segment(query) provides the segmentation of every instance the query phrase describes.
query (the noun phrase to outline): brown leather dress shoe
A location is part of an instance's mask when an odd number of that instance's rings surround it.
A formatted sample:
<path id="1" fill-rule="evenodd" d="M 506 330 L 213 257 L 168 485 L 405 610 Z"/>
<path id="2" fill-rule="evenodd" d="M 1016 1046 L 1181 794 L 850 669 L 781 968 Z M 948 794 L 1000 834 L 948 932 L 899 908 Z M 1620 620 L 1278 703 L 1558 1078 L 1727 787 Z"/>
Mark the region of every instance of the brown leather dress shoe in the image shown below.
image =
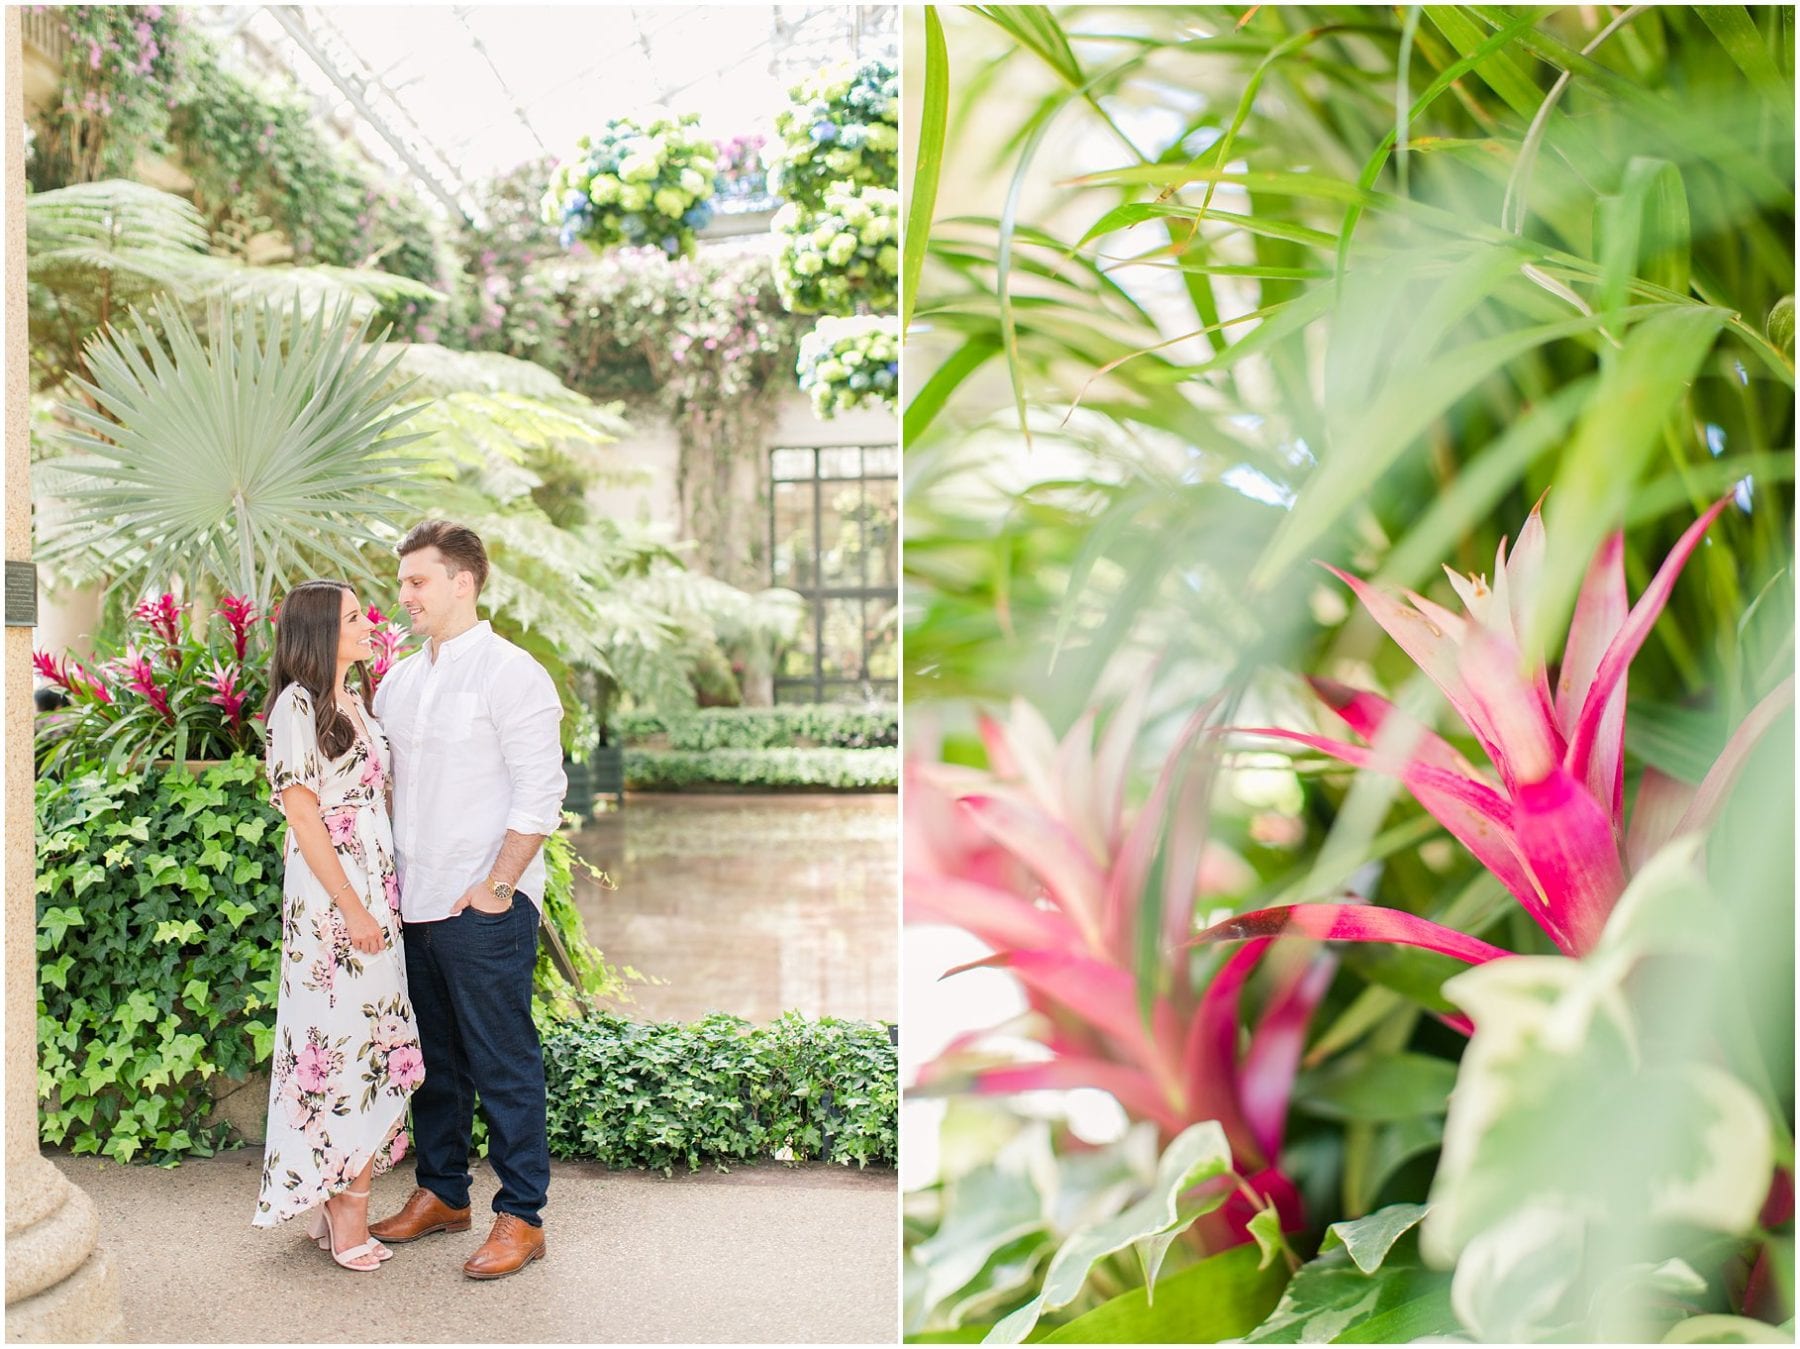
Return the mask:
<path id="1" fill-rule="evenodd" d="M 535 1227 L 516 1215 L 501 1213 L 497 1217 L 486 1241 L 463 1266 L 464 1275 L 474 1279 L 498 1279 L 517 1272 L 533 1261 L 542 1258 L 547 1251 L 542 1227 Z"/>
<path id="2" fill-rule="evenodd" d="M 444 1232 L 467 1232 L 471 1226 L 469 1207 L 452 1208 L 429 1189 L 416 1188 L 398 1214 L 369 1225 L 370 1233 L 384 1243 L 403 1244 L 433 1233 Z"/>

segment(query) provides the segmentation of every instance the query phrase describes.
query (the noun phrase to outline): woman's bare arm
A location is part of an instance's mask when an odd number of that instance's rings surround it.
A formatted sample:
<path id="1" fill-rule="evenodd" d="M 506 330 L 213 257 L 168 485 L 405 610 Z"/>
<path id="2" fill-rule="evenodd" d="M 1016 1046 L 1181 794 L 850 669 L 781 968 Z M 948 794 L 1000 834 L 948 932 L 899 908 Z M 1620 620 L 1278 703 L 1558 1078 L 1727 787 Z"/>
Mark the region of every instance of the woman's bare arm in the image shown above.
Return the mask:
<path id="1" fill-rule="evenodd" d="M 293 785 L 281 791 L 281 804 L 292 835 L 307 866 L 345 916 L 353 945 L 370 952 L 380 950 L 383 940 L 379 927 L 350 882 L 324 823 L 316 794 L 305 786 Z"/>

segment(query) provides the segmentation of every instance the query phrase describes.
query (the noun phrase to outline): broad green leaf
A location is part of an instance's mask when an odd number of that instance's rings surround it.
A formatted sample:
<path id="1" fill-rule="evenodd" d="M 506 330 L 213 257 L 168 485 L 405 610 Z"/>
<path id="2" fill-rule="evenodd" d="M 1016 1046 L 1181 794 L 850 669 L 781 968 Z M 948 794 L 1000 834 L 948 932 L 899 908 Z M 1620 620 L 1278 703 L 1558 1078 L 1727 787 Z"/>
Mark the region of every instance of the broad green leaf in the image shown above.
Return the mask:
<path id="1" fill-rule="evenodd" d="M 1447 1306 L 1448 1276 L 1423 1270 L 1415 1259 L 1386 1262 L 1372 1275 L 1360 1271 L 1341 1246 L 1307 1263 L 1293 1276 L 1272 1314 L 1243 1340 L 1248 1343 L 1321 1343 L 1348 1337 L 1358 1327 L 1408 1306 L 1436 1306 L 1441 1311 L 1416 1335 L 1458 1333 L 1458 1327 Z"/>
<path id="2" fill-rule="evenodd" d="M 1416 1204 L 1395 1204 L 1360 1219 L 1341 1221 L 1330 1225 L 1321 1246 L 1321 1255 L 1341 1245 L 1348 1253 L 1358 1269 L 1365 1275 L 1373 1274 L 1379 1269 L 1396 1242 L 1425 1217 L 1427 1206 Z"/>
<path id="3" fill-rule="evenodd" d="M 1038 1296 L 997 1323 L 985 1338 L 987 1343 L 1020 1343 L 1026 1339 L 1042 1313 L 1068 1304 L 1079 1294 L 1094 1263 L 1141 1240 L 1162 1234 L 1174 1227 L 1191 1224 L 1204 1210 L 1198 1205 L 1180 1207 L 1181 1194 L 1204 1181 L 1227 1173 L 1231 1165 L 1230 1149 L 1221 1126 L 1210 1121 L 1188 1127 L 1171 1142 L 1159 1161 L 1156 1176 L 1148 1193 L 1118 1215 L 1074 1232 L 1053 1256 Z M 1227 1192 L 1221 1190 L 1211 1208 L 1224 1201 Z"/>
<path id="4" fill-rule="evenodd" d="M 1698 844 L 1691 837 L 1654 855 L 1633 878 L 1590 957 L 1516 957 L 1466 972 L 1446 984 L 1446 993 L 1469 1013 L 1477 1027 L 1463 1058 L 1421 1240 L 1429 1261 L 1456 1266 L 1454 1300 L 1460 1317 L 1482 1337 L 1529 1338 L 1568 1334 L 1560 1289 L 1600 1289 L 1666 1257 L 1650 1235 L 1671 1222 L 1728 1235 L 1754 1228 L 1774 1163 L 1772 1130 L 1763 1102 L 1716 1062 L 1716 1048 L 1704 1028 L 1731 968 L 1720 935 L 1693 920 L 1718 904 L 1693 862 Z M 1629 995 L 1633 973 L 1654 956 L 1681 958 L 1681 976 L 1657 983 L 1658 1038 L 1649 1054 Z"/>
<path id="5" fill-rule="evenodd" d="M 1444 1059 L 1411 1051 L 1366 1060 L 1347 1059 L 1302 1077 L 1296 1092 L 1296 1104 L 1307 1112 L 1327 1118 L 1379 1122 L 1443 1113 L 1457 1077 L 1457 1065 Z"/>
<path id="6" fill-rule="evenodd" d="M 1274 1207 L 1270 1206 L 1257 1211 L 1248 1222 L 1247 1229 L 1259 1251 L 1259 1268 L 1266 1269 L 1275 1263 L 1283 1254 L 1292 1254 L 1280 1227 L 1280 1215 Z"/>
<path id="7" fill-rule="evenodd" d="M 971 1285 L 998 1253 L 1034 1233 L 1048 1232 L 1042 1198 L 1029 1175 L 1018 1169 L 989 1165 L 980 1167 L 948 1184 L 944 1218 L 934 1235 L 914 1248 L 912 1254 L 926 1272 L 922 1304 L 929 1311 Z"/>
<path id="8" fill-rule="evenodd" d="M 1250 1332 L 1271 1311 L 1287 1276 L 1284 1264 L 1260 1262 L 1256 1246 L 1245 1244 L 1210 1257 L 1189 1268 L 1162 1278 L 1155 1286 L 1153 1301 L 1147 1288 L 1132 1289 L 1032 1341 L 1042 1343 L 1213 1343 L 1238 1338 Z"/>
<path id="9" fill-rule="evenodd" d="M 1758 1344 L 1793 1343 L 1792 1328 L 1786 1329 L 1744 1317 L 1718 1314 L 1692 1316 L 1678 1322 L 1661 1341 L 1668 1344 L 1729 1343 Z"/>

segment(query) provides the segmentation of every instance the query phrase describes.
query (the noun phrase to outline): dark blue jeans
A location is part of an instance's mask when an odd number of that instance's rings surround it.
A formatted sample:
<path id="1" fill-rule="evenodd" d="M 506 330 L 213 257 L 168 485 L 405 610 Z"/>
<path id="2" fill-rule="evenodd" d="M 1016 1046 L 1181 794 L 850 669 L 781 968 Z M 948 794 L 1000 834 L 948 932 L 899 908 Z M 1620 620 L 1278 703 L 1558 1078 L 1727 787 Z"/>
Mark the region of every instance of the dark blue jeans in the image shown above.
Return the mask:
<path id="1" fill-rule="evenodd" d="M 526 895 L 517 893 L 507 913 L 490 915 L 470 907 L 446 920 L 407 924 L 403 932 L 408 985 L 420 1036 L 426 1076 L 411 1100 L 416 1182 L 456 1209 L 470 1205 L 469 1153 L 476 1093 L 488 1126 L 488 1157 L 500 1182 L 492 1210 L 512 1214 L 538 1226 L 550 1178 L 546 1131 L 545 1077 L 539 1040 L 530 1011 L 537 942 L 538 909 Z"/>

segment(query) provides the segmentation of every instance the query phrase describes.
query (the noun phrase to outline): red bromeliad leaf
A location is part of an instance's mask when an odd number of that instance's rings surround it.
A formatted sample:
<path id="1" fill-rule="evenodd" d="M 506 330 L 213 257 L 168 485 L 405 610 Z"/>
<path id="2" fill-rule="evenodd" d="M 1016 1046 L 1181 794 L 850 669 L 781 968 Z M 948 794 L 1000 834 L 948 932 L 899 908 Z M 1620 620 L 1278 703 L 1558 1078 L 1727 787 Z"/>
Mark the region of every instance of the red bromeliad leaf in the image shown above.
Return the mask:
<path id="1" fill-rule="evenodd" d="M 1126 1065 L 1094 1058 L 1061 1056 L 1048 1061 L 978 1070 L 971 1082 L 976 1091 L 986 1094 L 1006 1094 L 1034 1090 L 1065 1090 L 1094 1087 L 1112 1094 L 1130 1115 L 1151 1120 L 1170 1134 L 1178 1133 L 1191 1122 L 1173 1107 L 1147 1075 Z"/>
<path id="2" fill-rule="evenodd" d="M 1757 704 L 1733 734 L 1722 752 L 1706 774 L 1691 803 L 1670 835 L 1704 831 L 1715 821 L 1753 749 L 1767 731 L 1794 702 L 1794 678 L 1791 674 Z"/>
<path id="3" fill-rule="evenodd" d="M 1177 1030 L 1173 1010 L 1165 998 L 1155 1000 L 1148 1027 L 1139 1013 L 1136 979 L 1124 969 L 1077 954 L 1055 951 L 1012 950 L 964 964 L 945 973 L 944 978 L 976 968 L 1008 968 L 1031 990 L 1054 1002 L 1119 1043 L 1155 1080 L 1172 1102 L 1180 1097 L 1180 1085 L 1167 1063 L 1163 1046 L 1175 1044 Z"/>
<path id="4" fill-rule="evenodd" d="M 1256 1204 L 1240 1189 L 1235 1187 L 1221 1208 L 1199 1218 L 1194 1227 L 1205 1250 L 1216 1252 L 1254 1240 L 1248 1224 L 1263 1205 Z M 1303 1204 L 1295 1184 L 1278 1168 L 1272 1166 L 1244 1177 L 1244 1186 L 1261 1196 L 1276 1209 L 1282 1231 L 1289 1233 L 1303 1230 L 1307 1225 Z"/>
<path id="5" fill-rule="evenodd" d="M 991 773 L 999 779 L 1011 779 L 1019 776 L 1019 769 L 1011 750 L 1003 725 L 985 712 L 978 716 L 978 730 L 984 745 Z"/>
<path id="6" fill-rule="evenodd" d="M 1053 779 L 1057 790 L 1056 801 L 1059 808 L 1051 813 L 1064 821 L 1081 842 L 1091 858 L 1103 865 L 1108 857 L 1106 831 L 1095 802 L 1092 742 L 1097 713 L 1090 707 L 1082 713 L 1057 747 L 1052 762 Z"/>
<path id="7" fill-rule="evenodd" d="M 1243 727 L 1241 733 L 1291 740 L 1303 744 L 1358 767 L 1391 773 L 1400 777 L 1417 796 L 1421 788 L 1446 796 L 1504 828 L 1511 823 L 1511 807 L 1504 797 L 1479 780 L 1452 773 L 1417 760 L 1398 763 L 1376 750 L 1336 740 L 1274 727 Z"/>
<path id="8" fill-rule="evenodd" d="M 1427 782 L 1422 774 L 1414 773 L 1405 780 L 1420 804 L 1502 882 L 1546 933 L 1552 933 L 1542 896 L 1517 853 L 1509 829 L 1497 824 L 1490 810 L 1475 808 L 1464 799 Z M 1405 737 L 1405 743 L 1390 748 L 1429 768 L 1472 780 L 1466 761 L 1446 742 L 1378 696 L 1326 680 L 1309 680 L 1329 706 L 1366 740 L 1388 735 L 1377 754 L 1389 749 L 1391 740 Z"/>
<path id="9" fill-rule="evenodd" d="M 1208 983 L 1188 1027 L 1182 1059 L 1182 1075 L 1188 1112 L 1193 1119 L 1215 1119 L 1220 1123 L 1240 1164 L 1263 1166 L 1275 1158 L 1263 1153 L 1241 1110 L 1238 1089 L 1237 1047 L 1240 997 L 1244 985 L 1270 943 L 1256 939 L 1230 955 Z"/>
<path id="10" fill-rule="evenodd" d="M 1457 648 L 1463 627 L 1462 620 L 1419 596 L 1414 598 L 1414 607 L 1409 607 L 1363 580 L 1330 565 L 1325 567 L 1348 585 L 1380 625 L 1437 686 L 1499 766 L 1499 758 L 1494 738 L 1464 685 L 1457 664 Z"/>
<path id="11" fill-rule="evenodd" d="M 1105 879 L 1078 839 L 1063 824 L 1022 803 L 1002 797 L 976 795 L 962 798 L 962 806 L 987 834 L 1021 861 L 1038 877 L 1064 913 L 1076 925 L 1091 950 L 1103 950 L 1101 907 Z"/>
<path id="12" fill-rule="evenodd" d="M 1372 745 L 1378 744 L 1396 754 L 1460 776 L 1474 778 L 1475 771 L 1455 748 L 1424 724 L 1402 712 L 1389 701 L 1377 695 L 1322 677 L 1307 677 L 1307 683 L 1327 706 L 1355 732 Z M 1392 738 L 1384 743 L 1378 739 L 1385 734 Z"/>
<path id="13" fill-rule="evenodd" d="M 1252 1034 L 1250 1044 L 1238 1074 L 1238 1096 L 1243 1115 L 1265 1156 L 1274 1159 L 1280 1155 L 1291 1094 L 1311 1016 L 1327 990 L 1336 971 L 1337 960 L 1328 953 L 1323 953 L 1299 966 L 1274 992 Z"/>
<path id="14" fill-rule="evenodd" d="M 1152 668 L 1139 679 L 1108 722 L 1094 759 L 1094 791 L 1096 803 L 1103 813 L 1107 856 L 1116 856 L 1123 837 L 1125 793 L 1129 774 L 1131 749 L 1137 742 L 1147 708 L 1154 672 Z"/>
<path id="15" fill-rule="evenodd" d="M 1552 937 L 1566 954 L 1581 956 L 1591 950 L 1624 887 L 1625 879 L 1609 814 L 1571 773 L 1559 765 L 1544 781 L 1521 784 L 1514 798 L 1514 834 L 1519 851 L 1543 892 L 1553 926 Z"/>
<path id="16" fill-rule="evenodd" d="M 1630 615 L 1623 561 L 1624 536 L 1617 532 L 1606 540 L 1584 579 L 1570 627 L 1558 681 L 1556 710 L 1559 727 L 1566 741 L 1572 741 L 1585 704 L 1606 651 Z M 1622 815 L 1623 787 L 1623 743 L 1626 700 L 1625 679 L 1621 678 L 1601 711 L 1586 769 L 1580 775 L 1596 799 L 1608 804 L 1617 823 Z"/>
<path id="17" fill-rule="evenodd" d="M 1624 852 L 1627 867 L 1634 872 L 1667 841 L 1675 836 L 1678 823 L 1693 800 L 1696 790 L 1693 785 L 1662 773 L 1651 767 L 1646 767 L 1642 775 L 1634 804 Z"/>
<path id="18" fill-rule="evenodd" d="M 1588 781 L 1590 762 L 1597 754 L 1603 717 L 1615 690 L 1623 689 L 1630 664 L 1649 635 L 1668 600 L 1679 575 L 1708 528 L 1732 498 L 1728 495 L 1715 503 L 1683 533 L 1605 651 L 1583 704 L 1567 749 L 1566 766 L 1577 778 Z"/>
<path id="19" fill-rule="evenodd" d="M 1163 829 L 1165 805 L 1174 780 L 1181 771 L 1186 754 L 1216 705 L 1216 699 L 1204 703 L 1187 721 L 1168 756 L 1148 799 L 1139 810 L 1108 878 L 1104 898 L 1105 931 L 1108 947 L 1123 963 L 1130 964 L 1135 941 L 1136 906 L 1141 897 L 1147 872 Z"/>
<path id="20" fill-rule="evenodd" d="M 1019 947 L 1056 949 L 1074 947 L 1079 940 L 1075 929 L 1063 916 L 1016 895 L 975 882 L 926 872 L 907 871 L 903 891 L 908 916 L 915 921 L 940 922 L 960 927 L 999 951 Z"/>
<path id="21" fill-rule="evenodd" d="M 1473 630 L 1461 649 L 1458 661 L 1468 689 L 1498 741 L 1504 760 L 1500 767 L 1510 788 L 1515 790 L 1520 783 L 1542 780 L 1560 759 L 1563 747 L 1552 711 L 1524 667 L 1523 659 L 1512 640 L 1487 629 Z"/>
<path id="22" fill-rule="evenodd" d="M 1190 939 L 1190 945 L 1280 937 L 1307 937 L 1319 940 L 1373 942 L 1409 945 L 1431 950 L 1471 964 L 1482 964 L 1514 953 L 1416 915 L 1382 907 L 1357 904 L 1307 903 L 1256 910 L 1221 922 Z"/>

